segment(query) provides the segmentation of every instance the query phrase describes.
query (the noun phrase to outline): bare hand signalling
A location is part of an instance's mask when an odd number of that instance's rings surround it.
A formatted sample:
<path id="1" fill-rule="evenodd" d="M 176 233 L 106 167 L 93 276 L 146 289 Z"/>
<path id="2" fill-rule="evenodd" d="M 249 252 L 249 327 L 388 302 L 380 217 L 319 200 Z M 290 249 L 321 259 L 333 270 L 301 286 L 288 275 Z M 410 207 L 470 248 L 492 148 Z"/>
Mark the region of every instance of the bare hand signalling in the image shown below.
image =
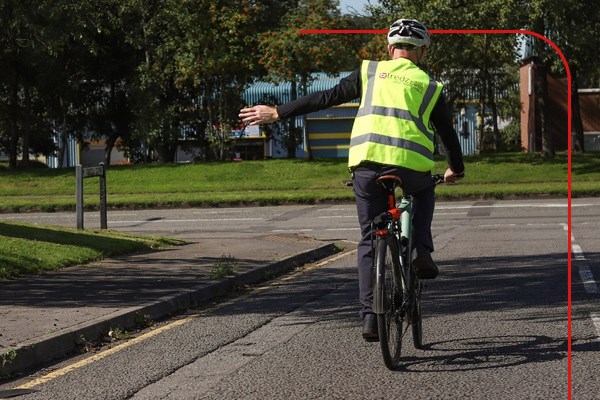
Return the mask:
<path id="1" fill-rule="evenodd" d="M 261 105 L 257 105 L 252 107 L 241 109 L 239 116 L 243 121 L 249 125 L 268 124 L 277 121 L 279 118 L 276 108 L 272 106 Z"/>

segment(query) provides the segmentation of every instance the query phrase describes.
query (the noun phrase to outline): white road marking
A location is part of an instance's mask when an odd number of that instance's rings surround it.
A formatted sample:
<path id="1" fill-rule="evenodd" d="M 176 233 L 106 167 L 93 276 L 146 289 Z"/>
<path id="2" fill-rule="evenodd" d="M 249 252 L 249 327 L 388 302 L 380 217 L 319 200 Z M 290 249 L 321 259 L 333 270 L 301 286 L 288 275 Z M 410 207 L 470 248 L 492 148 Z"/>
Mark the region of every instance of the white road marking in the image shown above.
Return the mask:
<path id="1" fill-rule="evenodd" d="M 277 230 L 272 230 L 271 232 L 287 233 L 304 232 L 309 232 L 314 230 L 312 229 L 292 229 L 284 230 L 281 229 Z"/>
<path id="2" fill-rule="evenodd" d="M 264 218 L 207 218 L 205 219 L 199 218 L 197 219 L 160 219 L 152 220 L 154 219 L 146 220 L 124 220 L 110 221 L 111 224 L 136 223 L 161 223 L 182 222 L 211 222 L 234 221 L 245 221 L 260 220 L 264 220 Z"/>
<path id="3" fill-rule="evenodd" d="M 478 227 L 487 228 L 508 227 L 506 226 L 511 227 L 517 226 L 517 224 L 486 224 L 482 225 L 478 225 Z"/>
<path id="4" fill-rule="evenodd" d="M 436 206 L 436 209 L 442 210 L 463 209 L 491 208 L 522 208 L 526 207 L 531 208 L 567 208 L 569 204 L 565 203 L 515 203 L 511 204 L 497 203 L 486 205 L 473 205 L 469 204 L 463 205 L 444 205 Z M 583 203 L 581 204 L 572 204 L 572 207 L 584 207 L 597 206 L 596 204 L 588 203 Z"/>
<path id="5" fill-rule="evenodd" d="M 191 213 L 194 214 L 215 214 L 234 213 L 243 213 L 248 211 L 244 209 L 241 210 L 235 209 L 224 209 L 226 210 L 212 211 L 195 211 Z"/>
<path id="6" fill-rule="evenodd" d="M 578 270 L 580 278 L 582 282 L 587 293 L 594 294 L 599 292 L 597 284 L 591 271 L 588 265 L 583 264 L 578 266 Z M 573 260 L 582 261 L 586 260 L 585 256 L 581 248 L 578 244 L 574 243 L 575 239 L 573 234 L 571 234 L 571 238 L 572 242 L 571 247 Z M 562 227 L 568 230 L 568 227 L 564 226 Z"/>
<path id="7" fill-rule="evenodd" d="M 514 227 L 516 226 L 521 227 L 525 226 L 530 227 L 546 227 L 550 226 L 563 225 L 562 223 L 538 223 L 516 224 L 512 223 L 510 224 L 487 224 L 475 225 L 478 227 L 490 228 L 491 227 Z"/>
<path id="8" fill-rule="evenodd" d="M 585 256 L 583 254 L 582 250 L 580 246 L 576 244 L 572 244 L 572 251 L 573 259 L 578 260 L 585 260 Z"/>
<path id="9" fill-rule="evenodd" d="M 466 215 L 469 213 L 465 212 L 460 212 L 450 213 L 440 212 L 436 212 L 434 218 L 438 216 L 455 215 Z"/>
<path id="10" fill-rule="evenodd" d="M 587 293 L 593 294 L 598 293 L 598 288 L 593 276 L 588 266 L 583 265 L 578 267 L 579 273 L 580 278 L 583 283 L 585 289 Z"/>
<path id="11" fill-rule="evenodd" d="M 591 313 L 590 315 L 593 323 L 596 329 L 597 334 L 600 338 L 600 314 L 596 313 Z"/>

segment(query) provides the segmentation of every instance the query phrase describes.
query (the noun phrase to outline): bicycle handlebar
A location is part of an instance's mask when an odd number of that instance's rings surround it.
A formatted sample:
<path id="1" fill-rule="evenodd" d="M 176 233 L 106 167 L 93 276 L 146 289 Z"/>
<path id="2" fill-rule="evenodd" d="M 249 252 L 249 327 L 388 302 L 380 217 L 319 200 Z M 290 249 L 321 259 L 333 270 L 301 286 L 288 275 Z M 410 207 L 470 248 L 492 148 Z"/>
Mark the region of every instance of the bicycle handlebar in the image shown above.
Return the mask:
<path id="1" fill-rule="evenodd" d="M 432 177 L 434 181 L 435 185 L 437 185 L 445 182 L 445 179 L 444 174 L 433 174 Z"/>

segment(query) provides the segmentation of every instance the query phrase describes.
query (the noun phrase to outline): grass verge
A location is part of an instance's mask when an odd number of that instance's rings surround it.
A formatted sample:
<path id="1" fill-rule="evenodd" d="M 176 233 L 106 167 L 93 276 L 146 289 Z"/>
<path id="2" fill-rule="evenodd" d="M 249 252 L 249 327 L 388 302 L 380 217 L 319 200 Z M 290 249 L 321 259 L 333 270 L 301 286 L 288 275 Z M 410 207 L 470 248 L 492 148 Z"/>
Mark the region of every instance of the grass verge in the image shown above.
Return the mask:
<path id="1" fill-rule="evenodd" d="M 26 274 L 37 274 L 74 265 L 87 263 L 107 257 L 154 249 L 184 243 L 177 240 L 159 237 L 140 237 L 113 231 L 96 231 L 90 230 L 78 231 L 74 229 L 16 223 L 0 222 L 0 279 L 14 278 Z"/>
<path id="2" fill-rule="evenodd" d="M 310 160 L 278 160 L 187 164 L 157 164 L 110 167 L 107 172 L 107 199 L 109 208 L 150 208 L 157 207 L 214 206 L 249 204 L 268 205 L 290 203 L 314 203 L 324 201 L 353 201 L 352 189 L 341 183 L 350 178 L 344 159 Z M 470 156 L 465 157 L 467 177 L 457 185 L 441 185 L 437 195 L 443 199 L 494 198 L 553 196 L 567 196 L 568 157 L 566 153 L 557 154 L 553 160 L 546 160 L 536 153 L 512 153 Z M 48 169 L 8 170 L 0 165 L 0 212 L 71 210 L 75 208 L 75 173 L 73 169 L 53 170 Z M 572 171 L 572 194 L 576 197 L 600 195 L 600 153 L 573 154 Z M 99 203 L 98 177 L 84 180 L 85 204 L 87 209 L 96 209 Z M 445 161 L 440 158 L 436 164 L 436 173 L 445 170 Z"/>

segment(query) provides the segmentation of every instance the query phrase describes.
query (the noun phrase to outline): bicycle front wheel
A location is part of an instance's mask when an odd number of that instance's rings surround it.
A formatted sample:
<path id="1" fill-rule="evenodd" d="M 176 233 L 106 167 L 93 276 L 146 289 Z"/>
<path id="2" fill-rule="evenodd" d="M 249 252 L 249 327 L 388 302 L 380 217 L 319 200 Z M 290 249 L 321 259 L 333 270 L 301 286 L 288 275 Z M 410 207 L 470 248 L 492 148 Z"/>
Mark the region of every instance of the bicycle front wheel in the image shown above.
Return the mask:
<path id="1" fill-rule="evenodd" d="M 416 275 L 412 262 L 415 256 L 414 250 L 410 252 L 405 247 L 402 251 L 404 270 L 409 272 L 409 276 L 407 280 L 409 283 L 410 308 L 411 311 L 409 320 L 412 330 L 413 343 L 416 349 L 423 349 L 423 343 L 422 339 L 423 333 L 421 307 L 421 296 L 422 284 Z"/>
<path id="2" fill-rule="evenodd" d="M 375 283 L 374 292 L 378 325 L 379 340 L 385 365 L 390 369 L 395 370 L 400 366 L 400 358 L 404 328 L 405 316 L 402 310 L 402 288 L 399 283 L 400 268 L 398 246 L 395 238 L 388 236 L 377 237 L 374 259 L 375 263 Z"/>
<path id="3" fill-rule="evenodd" d="M 423 333 L 422 321 L 421 306 L 421 295 L 420 297 L 422 285 L 420 282 L 416 282 L 416 287 L 413 289 L 415 294 L 414 299 L 414 303 L 413 307 L 411 326 L 412 326 L 413 342 L 416 349 L 422 349 L 423 347 L 422 337 Z"/>

